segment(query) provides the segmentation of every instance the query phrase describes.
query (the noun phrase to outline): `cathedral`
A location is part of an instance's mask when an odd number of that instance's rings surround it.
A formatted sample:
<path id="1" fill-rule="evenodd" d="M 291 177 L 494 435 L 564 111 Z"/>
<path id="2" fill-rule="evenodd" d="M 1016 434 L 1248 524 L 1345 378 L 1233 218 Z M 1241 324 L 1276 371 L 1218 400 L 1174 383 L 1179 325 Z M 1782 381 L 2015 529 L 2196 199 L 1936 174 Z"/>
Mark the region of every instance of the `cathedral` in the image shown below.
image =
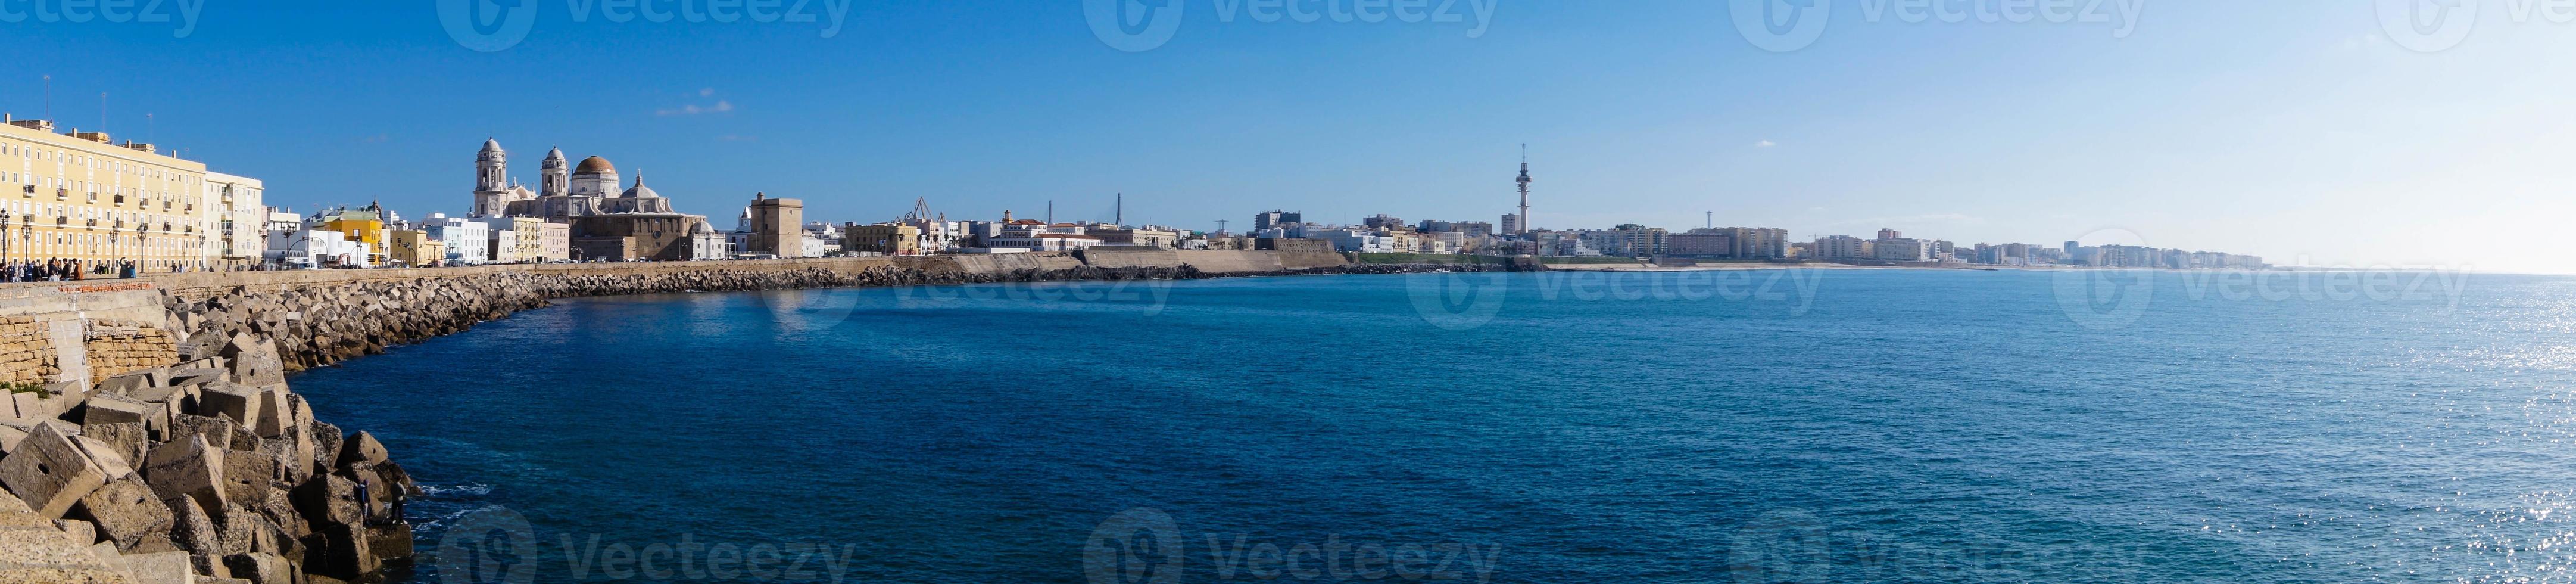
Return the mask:
<path id="1" fill-rule="evenodd" d="M 559 148 L 551 150 L 543 161 L 538 191 L 532 191 L 508 179 L 506 151 L 494 140 L 488 140 L 477 156 L 477 185 L 474 195 L 474 216 L 539 218 L 569 225 L 574 259 L 614 261 L 672 261 L 722 259 L 726 254 L 724 237 L 710 228 L 704 216 L 677 213 L 668 200 L 644 184 L 640 171 L 631 187 L 621 188 L 620 174 L 607 159 L 592 155 L 573 167 Z"/>

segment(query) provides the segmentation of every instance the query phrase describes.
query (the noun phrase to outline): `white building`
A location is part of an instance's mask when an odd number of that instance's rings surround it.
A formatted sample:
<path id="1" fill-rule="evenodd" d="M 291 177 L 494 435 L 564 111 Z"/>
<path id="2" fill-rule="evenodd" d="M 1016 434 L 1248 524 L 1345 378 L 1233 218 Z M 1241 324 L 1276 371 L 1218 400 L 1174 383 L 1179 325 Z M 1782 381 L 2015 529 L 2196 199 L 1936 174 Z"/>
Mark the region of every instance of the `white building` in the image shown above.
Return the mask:
<path id="1" fill-rule="evenodd" d="M 203 183 L 205 193 L 203 199 L 209 207 L 208 223 L 201 232 L 216 234 L 206 241 L 206 255 L 226 264 L 241 265 L 259 261 L 265 257 L 266 245 L 264 229 L 268 209 L 263 206 L 264 186 L 261 180 L 220 173 L 208 172 Z"/>
<path id="2" fill-rule="evenodd" d="M 444 248 L 443 257 L 448 264 L 479 264 L 493 261 L 491 228 L 489 224 L 480 221 L 448 216 L 442 213 L 433 213 L 419 224 L 421 229 L 427 232 L 430 239 L 440 241 Z"/>
<path id="3" fill-rule="evenodd" d="M 363 242 L 349 241 L 344 233 L 330 230 L 299 229 L 292 231 L 272 233 L 267 239 L 263 255 L 264 262 L 288 268 L 371 267 L 369 257 L 372 252 Z"/>
<path id="4" fill-rule="evenodd" d="M 1005 226 L 998 235 L 986 238 L 986 248 L 1012 248 L 1036 251 L 1060 251 L 1080 249 L 1104 244 L 1100 238 L 1086 234 L 1083 227 L 1073 224 L 1061 224 L 1049 225 L 1033 220 L 1019 220 Z"/>

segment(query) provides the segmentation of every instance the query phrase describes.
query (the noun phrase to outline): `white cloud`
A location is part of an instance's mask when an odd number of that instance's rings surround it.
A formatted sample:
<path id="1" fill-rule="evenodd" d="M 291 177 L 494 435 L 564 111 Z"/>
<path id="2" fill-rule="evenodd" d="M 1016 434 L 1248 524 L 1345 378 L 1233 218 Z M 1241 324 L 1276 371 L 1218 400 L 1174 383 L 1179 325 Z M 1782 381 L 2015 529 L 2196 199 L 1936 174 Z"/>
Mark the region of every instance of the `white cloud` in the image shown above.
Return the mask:
<path id="1" fill-rule="evenodd" d="M 1766 139 L 1758 142 L 1755 146 L 1762 148 L 1769 148 L 1778 145 L 1774 142 Z"/>
<path id="2" fill-rule="evenodd" d="M 734 110 L 734 106 L 725 100 L 718 100 L 714 105 L 704 106 L 694 104 L 686 105 L 680 108 L 658 110 L 656 114 L 662 116 L 685 115 L 697 115 L 709 113 L 726 113 Z"/>

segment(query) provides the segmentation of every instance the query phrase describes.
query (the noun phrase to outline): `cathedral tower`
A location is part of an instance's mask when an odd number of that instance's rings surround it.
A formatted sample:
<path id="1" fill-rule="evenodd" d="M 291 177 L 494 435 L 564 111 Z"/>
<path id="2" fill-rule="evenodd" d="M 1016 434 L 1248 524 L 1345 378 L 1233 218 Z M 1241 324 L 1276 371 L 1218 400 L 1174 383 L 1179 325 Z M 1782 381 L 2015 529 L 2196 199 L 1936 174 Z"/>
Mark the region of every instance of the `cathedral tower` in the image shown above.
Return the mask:
<path id="1" fill-rule="evenodd" d="M 505 201 L 507 187 L 506 153 L 494 139 L 488 139 L 477 155 L 477 182 L 474 194 L 473 216 L 492 216 L 500 214 Z"/>
<path id="2" fill-rule="evenodd" d="M 559 148 L 550 151 L 542 164 L 542 173 L 540 189 L 540 196 L 552 197 L 568 195 L 569 191 L 569 167 L 566 158 Z"/>

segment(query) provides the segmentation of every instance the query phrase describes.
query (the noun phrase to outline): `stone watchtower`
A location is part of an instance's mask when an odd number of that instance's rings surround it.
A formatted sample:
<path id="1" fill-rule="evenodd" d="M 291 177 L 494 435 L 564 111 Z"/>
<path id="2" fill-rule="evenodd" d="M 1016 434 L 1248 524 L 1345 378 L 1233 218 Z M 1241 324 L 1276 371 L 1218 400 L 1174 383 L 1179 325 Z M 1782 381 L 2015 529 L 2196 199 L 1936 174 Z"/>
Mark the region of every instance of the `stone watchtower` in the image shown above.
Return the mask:
<path id="1" fill-rule="evenodd" d="M 782 258 L 799 257 L 803 254 L 802 203 L 800 199 L 767 198 L 764 193 L 757 193 L 748 211 L 751 216 L 752 236 L 749 243 L 749 253 L 772 254 Z"/>

